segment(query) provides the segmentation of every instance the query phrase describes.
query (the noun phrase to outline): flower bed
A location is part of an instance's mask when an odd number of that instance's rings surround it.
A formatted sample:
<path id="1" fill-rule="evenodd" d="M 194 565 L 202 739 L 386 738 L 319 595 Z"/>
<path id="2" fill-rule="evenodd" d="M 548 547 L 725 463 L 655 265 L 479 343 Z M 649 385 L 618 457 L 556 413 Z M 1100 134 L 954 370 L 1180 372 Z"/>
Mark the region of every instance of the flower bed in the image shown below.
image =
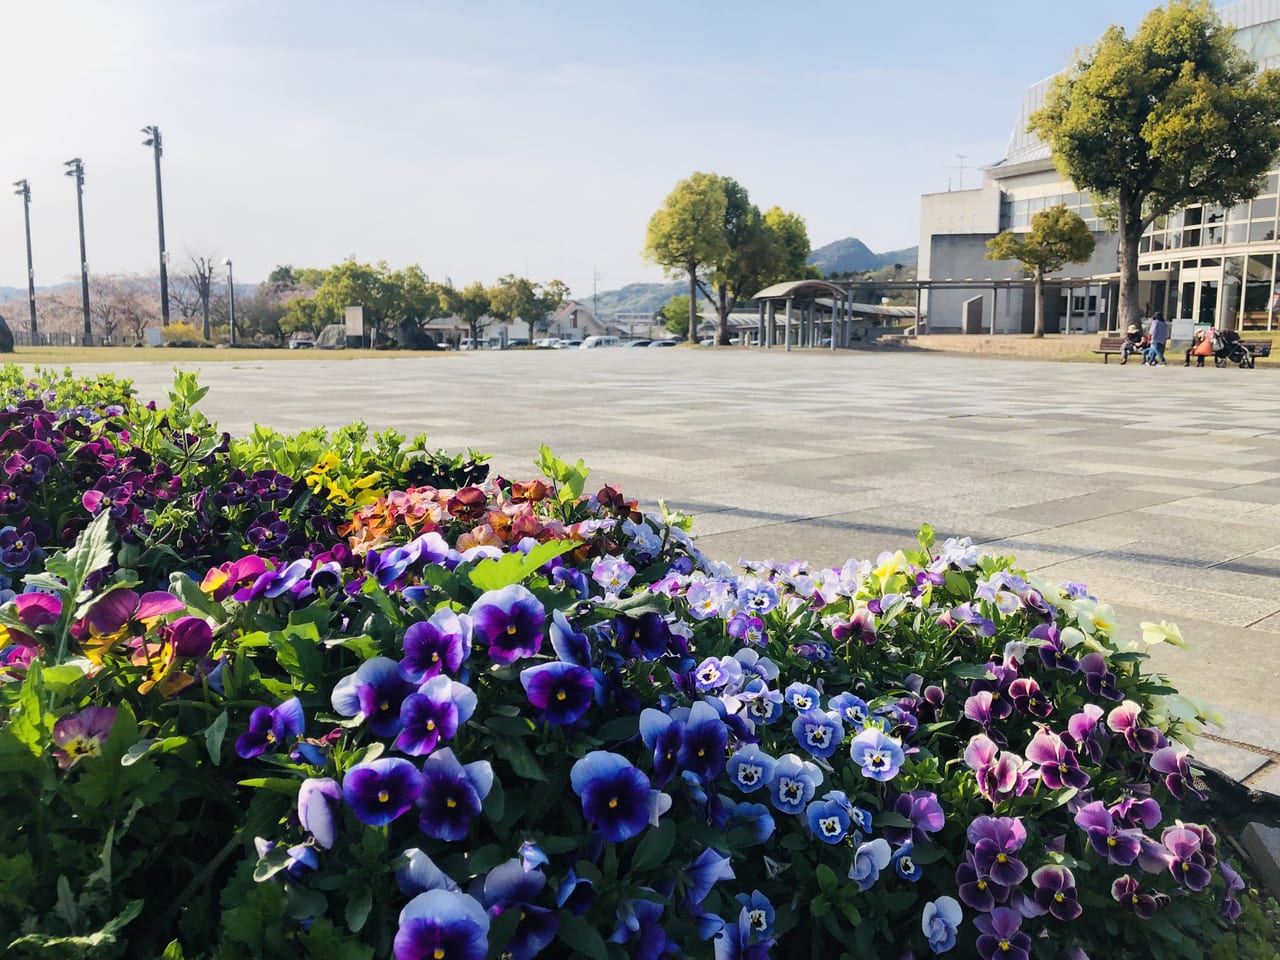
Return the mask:
<path id="1" fill-rule="evenodd" d="M 688 517 L 646 515 L 609 485 L 588 494 L 587 469 L 542 452 L 538 480 L 486 479 L 482 457 L 447 458 L 393 433 L 370 437 L 364 429 L 228 439 L 200 416 L 195 378 L 179 375 L 166 410 L 139 406 L 124 384 L 86 385 L 48 375 L 28 386 L 9 369 L 3 448 L 8 527 L 0 532 L 0 559 L 17 594 L 5 594 L 0 789 L 15 828 L 0 840 L 0 939 L 14 955 L 396 958 L 960 956 L 990 958 L 1200 956 L 1239 914 L 1241 883 L 1210 828 L 1184 819 L 1184 802 L 1199 791 L 1185 746 L 1209 716 L 1145 668 L 1149 644 L 1182 641 L 1172 625 L 1147 624 L 1140 644 L 1117 645 L 1113 611 L 1079 584 L 1051 585 L 922 527 L 919 548 L 829 570 L 768 561 L 731 568 L 703 557 L 687 535 Z"/>

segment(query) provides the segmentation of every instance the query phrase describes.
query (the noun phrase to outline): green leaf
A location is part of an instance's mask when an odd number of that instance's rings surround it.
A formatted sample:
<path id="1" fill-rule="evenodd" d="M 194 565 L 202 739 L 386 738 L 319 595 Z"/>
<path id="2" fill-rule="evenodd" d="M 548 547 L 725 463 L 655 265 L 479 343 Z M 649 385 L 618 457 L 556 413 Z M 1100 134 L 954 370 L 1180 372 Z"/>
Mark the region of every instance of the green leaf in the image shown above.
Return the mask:
<path id="1" fill-rule="evenodd" d="M 994 675 L 987 667 L 982 665 L 957 662 L 947 667 L 947 673 L 956 679 L 965 680 L 988 680 L 995 679 Z"/>
<path id="2" fill-rule="evenodd" d="M 183 736 L 175 736 L 159 739 L 141 739 L 128 748 L 121 758 L 121 766 L 131 766 L 146 757 L 154 753 L 169 753 L 181 748 L 190 742 L 190 738 Z"/>
<path id="3" fill-rule="evenodd" d="M 603 741 L 613 741 L 630 739 L 639 732 L 639 715 L 632 715 L 615 718 L 601 725 L 594 731 L 594 736 Z"/>
<path id="4" fill-rule="evenodd" d="M 76 952 L 83 956 L 86 951 L 116 943 L 118 933 L 141 913 L 144 904 L 143 900 L 134 900 L 129 902 L 119 914 L 97 931 L 85 936 L 52 937 L 40 934 L 31 934 L 13 941 L 8 945 L 10 949 L 20 946 L 30 945 L 42 947 L 51 947 L 66 946 L 81 948 Z"/>
<path id="5" fill-rule="evenodd" d="M 505 736 L 526 737 L 535 732 L 535 727 L 531 720 L 523 716 L 511 717 L 495 715 L 486 720 L 485 727 L 493 733 Z"/>
<path id="6" fill-rule="evenodd" d="M 42 757 L 51 741 L 53 718 L 43 709 L 44 692 L 42 667 L 39 660 L 33 660 L 30 664 L 18 701 L 9 716 L 9 721 L 2 729 L 35 757 Z"/>
<path id="7" fill-rule="evenodd" d="M 255 789 L 261 789 L 289 796 L 296 796 L 301 786 L 301 781 L 292 779 L 263 777 L 265 778 L 253 778 L 239 781 L 237 785 Z"/>
<path id="8" fill-rule="evenodd" d="M 219 766 L 221 759 L 221 748 L 228 728 L 229 720 L 228 712 L 224 710 L 205 731 L 205 741 L 213 766 Z"/>
<path id="9" fill-rule="evenodd" d="M 810 913 L 814 919 L 823 917 L 830 912 L 832 904 L 828 898 L 824 895 L 820 895 L 811 900 Z"/>
<path id="10" fill-rule="evenodd" d="M 955 570 L 948 570 L 944 575 L 945 586 L 954 594 L 961 596 L 968 596 L 971 592 L 971 587 L 965 575 Z"/>
<path id="11" fill-rule="evenodd" d="M 877 827 L 888 826 L 902 828 L 912 826 L 912 821 L 894 811 L 884 811 L 873 815 L 874 822 Z"/>
<path id="12" fill-rule="evenodd" d="M 571 954 L 575 952 L 584 955 L 592 960 L 608 960 L 607 946 L 597 929 L 585 919 L 566 910 L 560 910 L 557 915 L 559 920 L 557 934 L 557 938 L 567 946 Z"/>
<path id="13" fill-rule="evenodd" d="M 499 590 L 513 584 L 520 583 L 535 572 L 545 563 L 577 548 L 580 544 L 570 541 L 550 541 L 535 547 L 526 554 L 516 551 L 495 559 L 480 560 L 469 573 L 469 579 L 479 589 L 485 591 Z"/>
<path id="14" fill-rule="evenodd" d="M 186 574 L 182 572 L 172 572 L 170 576 L 170 591 L 180 598 L 189 607 L 219 622 L 225 621 L 227 614 L 223 606 L 206 593 Z"/>
<path id="15" fill-rule="evenodd" d="M 366 923 L 372 908 L 372 892 L 370 886 L 366 883 L 355 882 L 349 886 L 352 891 L 345 908 L 345 918 L 348 929 L 355 933 L 360 932 Z"/>
<path id="16" fill-rule="evenodd" d="M 179 941 L 175 939 L 168 944 L 162 954 L 160 960 L 185 960 L 183 952 Z"/>
<path id="17" fill-rule="evenodd" d="M 831 894 L 835 892 L 838 882 L 836 875 L 832 869 L 824 864 L 819 864 L 814 871 L 819 888 L 826 894 Z"/>
<path id="18" fill-rule="evenodd" d="M 547 778 L 523 739 L 500 737 L 494 740 L 494 750 L 502 758 L 508 762 L 516 775 L 526 780 L 545 781 Z"/>
<path id="19" fill-rule="evenodd" d="M 928 550 L 932 547 L 936 540 L 935 532 L 931 525 L 927 523 L 923 523 L 920 527 L 917 533 L 917 541 L 924 550 Z M 859 921 L 854 920 L 855 924 Z"/>
<path id="20" fill-rule="evenodd" d="M 673 820 L 668 819 L 660 821 L 659 825 L 646 831 L 638 844 L 632 860 L 632 869 L 638 871 L 649 870 L 662 864 L 670 854 L 676 838 L 676 826 Z"/>
<path id="21" fill-rule="evenodd" d="M 253 879 L 260 883 L 267 881 L 288 867 L 291 861 L 288 848 L 283 845 L 277 845 L 260 857 L 253 871 Z"/>

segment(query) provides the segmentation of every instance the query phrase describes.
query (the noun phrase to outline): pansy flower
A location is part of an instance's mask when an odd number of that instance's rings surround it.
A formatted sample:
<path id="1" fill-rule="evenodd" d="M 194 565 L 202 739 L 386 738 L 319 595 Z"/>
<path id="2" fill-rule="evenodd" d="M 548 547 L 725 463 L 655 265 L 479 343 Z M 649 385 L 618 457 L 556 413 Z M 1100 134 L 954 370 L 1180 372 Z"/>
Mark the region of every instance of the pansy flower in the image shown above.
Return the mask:
<path id="1" fill-rule="evenodd" d="M 236 739 L 235 748 L 237 754 L 246 759 L 257 757 L 270 750 L 275 749 L 302 735 L 305 725 L 305 717 L 298 697 L 293 697 L 273 708 L 262 706 L 254 709 L 250 715 L 247 730 Z"/>
<path id="2" fill-rule="evenodd" d="M 487 761 L 476 761 L 463 765 L 456 759 L 451 748 L 446 747 L 435 752 L 425 760 L 422 770 L 423 787 L 416 803 L 421 810 L 420 827 L 428 836 L 447 841 L 458 841 L 467 837 L 471 819 L 480 813 L 482 800 L 490 793 L 493 782 L 492 768 Z"/>
<path id="3" fill-rule="evenodd" d="M 977 953 L 985 960 L 1028 960 L 1031 943 L 1030 937 L 1020 930 L 1022 918 L 1015 910 L 1005 907 L 998 907 L 989 914 L 976 917 L 974 922 L 980 933 L 976 942 Z"/>
<path id="4" fill-rule="evenodd" d="M 406 696 L 400 706 L 399 720 L 401 728 L 393 744 L 394 748 L 413 756 L 424 756 L 432 752 L 442 740 L 450 740 L 474 712 L 477 702 L 476 694 L 467 686 L 442 675 L 426 681 L 417 691 Z"/>
<path id="5" fill-rule="evenodd" d="M 335 843 L 337 826 L 335 803 L 343 797 L 340 785 L 333 778 L 309 778 L 303 781 L 299 790 L 297 803 L 299 823 L 323 849 L 331 849 Z"/>
<path id="6" fill-rule="evenodd" d="M 472 625 L 470 617 L 465 614 L 460 615 L 445 606 L 433 613 L 428 620 L 414 623 L 407 628 L 403 640 L 404 655 L 399 662 L 399 673 L 407 682 L 420 683 L 444 672 L 455 677 L 472 650 Z"/>
<path id="7" fill-rule="evenodd" d="M 677 762 L 681 769 L 692 773 L 704 781 L 711 781 L 724 770 L 728 731 L 717 710 L 705 701 L 699 701 L 691 707 L 683 732 Z"/>
<path id="8" fill-rule="evenodd" d="M 1102 801 L 1093 801 L 1080 809 L 1074 817 L 1075 823 L 1086 832 L 1094 851 L 1111 863 L 1126 866 L 1132 864 L 1139 856 L 1141 831 L 1133 829 L 1120 829 Z"/>
<path id="9" fill-rule="evenodd" d="M 922 843 L 927 841 L 931 834 L 941 830 L 945 823 L 945 814 L 935 794 L 927 790 L 919 789 L 898 796 L 893 807 L 894 812 L 910 821 L 908 825 L 903 827 L 885 825 L 883 831 L 887 839 L 896 844 L 904 844 L 908 842 Z"/>
<path id="10" fill-rule="evenodd" d="M 892 851 L 888 842 L 881 837 L 858 845 L 848 875 L 858 886 L 860 890 L 865 891 L 874 885 L 880 874 L 890 863 L 892 856 Z"/>
<path id="11" fill-rule="evenodd" d="M 533 903 L 546 885 L 546 876 L 539 870 L 526 870 L 519 859 L 511 859 L 493 868 L 485 877 L 482 887 L 483 902 L 493 916 L 498 916 L 510 910 L 518 911 L 519 920 L 510 940 L 503 946 L 502 955 L 518 960 L 530 960 L 547 947 L 555 938 L 558 927 L 558 918 L 551 910 Z"/>
<path id="12" fill-rule="evenodd" d="M 1165 784 L 1170 793 L 1177 799 L 1182 799 L 1188 791 L 1203 801 L 1207 796 L 1195 786 L 1188 761 L 1188 752 L 1184 747 L 1167 746 L 1156 751 L 1152 756 L 1150 762 L 1152 771 L 1165 775 Z"/>
<path id="13" fill-rule="evenodd" d="M 424 791 L 424 776 L 410 761 L 399 758 L 384 758 L 357 764 L 347 771 L 342 786 L 344 800 L 362 822 L 377 827 L 385 826 L 411 809 Z"/>
<path id="14" fill-rule="evenodd" d="M 868 705 L 864 700 L 849 692 L 845 692 L 831 698 L 828 705 L 828 709 L 838 714 L 842 719 L 857 731 L 865 726 L 870 715 L 870 710 Z"/>
<path id="15" fill-rule="evenodd" d="M 695 909 L 701 905 L 715 884 L 722 880 L 736 879 L 731 863 L 731 858 L 708 847 L 685 869 L 685 895 L 687 903 Z"/>
<path id="16" fill-rule="evenodd" d="M 1090 781 L 1089 775 L 1080 768 L 1074 754 L 1061 737 L 1046 729 L 1040 729 L 1025 750 L 1027 759 L 1040 765 L 1040 777 L 1045 786 L 1052 790 L 1067 788 L 1083 789 Z"/>
<path id="17" fill-rule="evenodd" d="M 555 661 L 524 669 L 519 679 L 525 690 L 531 705 L 539 709 L 544 720 L 552 725 L 566 725 L 576 723 L 587 711 L 593 702 L 596 688 L 595 678 L 590 670 L 584 667 L 559 661 Z"/>
<path id="18" fill-rule="evenodd" d="M 488 955 L 488 937 L 490 918 L 481 904 L 469 895 L 438 888 L 416 896 L 402 909 L 393 945 L 395 960 L 482 960 Z"/>
<path id="19" fill-rule="evenodd" d="M 910 840 L 897 849 L 893 854 L 891 862 L 899 876 L 911 882 L 917 882 L 923 874 L 923 868 L 917 864 L 912 856 L 914 845 Z"/>
<path id="20" fill-rule="evenodd" d="M 980 816 L 968 826 L 967 837 L 974 846 L 974 865 L 979 873 L 1004 886 L 1014 886 L 1022 882 L 1028 874 L 1027 867 L 1015 856 L 1026 840 L 1026 830 L 1019 818 Z"/>
<path id="21" fill-rule="evenodd" d="M 944 896 L 925 904 L 922 913 L 921 922 L 922 930 L 933 953 L 937 955 L 950 951 L 956 945 L 958 929 L 963 917 L 963 912 L 958 902 L 952 897 Z"/>
<path id="22" fill-rule="evenodd" d="M 726 767 L 730 780 L 744 793 L 750 793 L 770 784 L 776 774 L 777 760 L 765 753 L 755 744 L 750 744 L 738 750 L 729 758 Z"/>
<path id="23" fill-rule="evenodd" d="M 83 759 L 101 756 L 102 750 L 108 739 L 116 717 L 117 709 L 113 707 L 88 707 L 77 713 L 63 717 L 55 722 L 51 736 L 56 748 L 53 753 L 60 769 L 69 769 Z"/>
<path id="24" fill-rule="evenodd" d="M 363 662 L 354 673 L 343 678 L 335 686 L 331 695 L 331 702 L 336 712 L 345 717 L 363 717 L 373 732 L 380 737 L 393 737 L 402 729 L 401 710 L 404 699 L 415 691 L 415 686 L 401 676 L 398 663 L 386 657 L 373 657 Z"/>
<path id="25" fill-rule="evenodd" d="M 775 808 L 784 813 L 799 814 L 813 798 L 823 778 L 821 770 L 814 764 L 808 761 L 804 761 L 794 754 L 786 754 L 778 759 L 774 778 L 770 785 L 771 800 Z"/>
<path id="26" fill-rule="evenodd" d="M 868 727 L 856 736 L 850 745 L 850 755 L 864 777 L 882 782 L 892 780 L 897 774 L 905 758 L 901 745 L 898 741 L 886 735 L 877 727 Z"/>
<path id="27" fill-rule="evenodd" d="M 1138 881 L 1126 873 L 1113 882 L 1111 890 L 1112 898 L 1124 909 L 1143 919 L 1150 919 L 1169 902 L 1169 896 L 1156 892 L 1143 892 Z"/>
<path id="28" fill-rule="evenodd" d="M 495 663 L 510 664 L 520 659 L 536 655 L 541 650 L 546 613 L 542 603 L 526 588 L 518 584 L 512 584 L 499 590 L 488 591 L 479 598 L 471 609 L 470 614 L 476 635 L 488 644 L 488 655 Z"/>
<path id="29" fill-rule="evenodd" d="M 571 769 L 570 781 L 573 790 L 581 798 L 584 817 L 599 831 L 602 838 L 609 842 L 618 842 L 638 835 L 670 807 L 671 797 L 651 789 L 648 779 L 623 756 L 605 751 L 592 751 L 576 762 Z"/>
<path id="30" fill-rule="evenodd" d="M 783 693 L 784 702 L 798 713 L 804 713 L 818 708 L 820 700 L 820 695 L 816 689 L 809 685 L 798 682 L 794 682 L 787 687 Z"/>
<path id="31" fill-rule="evenodd" d="M 839 714 L 813 709 L 799 714 L 792 723 L 792 733 L 799 745 L 811 755 L 823 759 L 832 756 L 843 740 L 844 733 Z"/>
<path id="32" fill-rule="evenodd" d="M 1058 920 L 1066 922 L 1077 918 L 1083 913 L 1077 897 L 1074 878 L 1070 870 L 1064 866 L 1048 865 L 1039 868 L 1030 876 L 1034 889 L 1033 900 L 1041 910 Z"/>
<path id="33" fill-rule="evenodd" d="M 682 720 L 656 709 L 647 708 L 642 711 L 640 718 L 640 731 L 643 743 L 653 752 L 653 766 L 656 786 L 661 787 L 666 785 L 679 769 L 677 759 L 683 743 L 684 727 Z"/>
<path id="34" fill-rule="evenodd" d="M 810 832 L 817 838 L 827 844 L 838 844 L 847 836 L 851 820 L 849 814 L 844 805 L 835 800 L 816 800 L 808 804 L 806 811 Z"/>

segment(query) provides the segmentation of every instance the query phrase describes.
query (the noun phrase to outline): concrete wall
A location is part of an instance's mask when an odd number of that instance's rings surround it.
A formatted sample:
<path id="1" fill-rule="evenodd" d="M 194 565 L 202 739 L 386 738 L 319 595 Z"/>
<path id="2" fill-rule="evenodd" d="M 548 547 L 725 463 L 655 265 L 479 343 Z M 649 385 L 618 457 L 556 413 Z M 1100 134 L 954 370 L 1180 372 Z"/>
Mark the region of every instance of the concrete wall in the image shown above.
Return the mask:
<path id="1" fill-rule="evenodd" d="M 999 229 L 1001 191 L 995 183 L 987 182 L 982 188 L 924 195 L 921 200 L 921 218 L 918 275 L 921 279 L 934 279 L 942 276 L 932 268 L 931 252 L 932 240 L 937 234 L 962 235 L 981 234 L 994 235 Z"/>

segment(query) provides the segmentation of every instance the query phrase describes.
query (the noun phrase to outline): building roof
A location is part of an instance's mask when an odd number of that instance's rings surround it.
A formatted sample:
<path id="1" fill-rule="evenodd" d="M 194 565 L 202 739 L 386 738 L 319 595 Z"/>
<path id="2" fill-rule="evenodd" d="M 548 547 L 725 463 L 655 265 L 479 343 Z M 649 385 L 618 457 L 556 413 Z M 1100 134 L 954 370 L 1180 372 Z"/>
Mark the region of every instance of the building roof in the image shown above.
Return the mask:
<path id="1" fill-rule="evenodd" d="M 780 283 L 772 285 L 754 295 L 751 300 L 766 300 L 799 299 L 812 300 L 822 296 L 844 299 L 846 295 L 843 289 L 831 283 L 818 280 L 800 280 Z"/>

